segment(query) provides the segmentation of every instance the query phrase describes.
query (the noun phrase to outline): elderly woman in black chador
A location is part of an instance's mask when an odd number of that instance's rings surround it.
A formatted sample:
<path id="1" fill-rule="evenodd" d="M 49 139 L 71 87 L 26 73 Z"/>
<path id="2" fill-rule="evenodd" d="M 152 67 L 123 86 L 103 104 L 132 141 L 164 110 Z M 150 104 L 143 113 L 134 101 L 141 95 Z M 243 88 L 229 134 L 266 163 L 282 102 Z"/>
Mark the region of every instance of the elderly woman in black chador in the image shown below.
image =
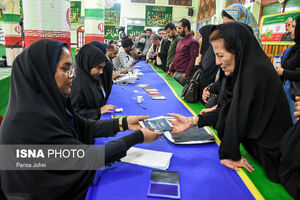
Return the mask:
<path id="1" fill-rule="evenodd" d="M 175 114 L 169 114 L 177 118 L 173 123 L 174 127 L 173 133 L 180 132 L 194 125 L 202 126 L 213 125 L 216 129 L 221 140 L 219 151 L 219 157 L 223 165 L 232 169 L 237 170 L 240 166 L 251 172 L 255 169 L 252 166 L 245 158 L 241 157 L 240 150 L 240 145 L 242 142 L 246 149 L 263 167 L 268 178 L 279 183 L 278 170 L 280 163 L 279 145 L 282 138 L 288 129 L 292 124 L 287 100 L 280 80 L 276 73 L 272 64 L 261 48 L 255 37 L 251 28 L 244 24 L 236 22 L 231 22 L 216 26 L 210 37 L 216 58 L 216 64 L 221 66 L 223 76 L 220 75 L 220 93 L 216 110 L 190 118 Z"/>

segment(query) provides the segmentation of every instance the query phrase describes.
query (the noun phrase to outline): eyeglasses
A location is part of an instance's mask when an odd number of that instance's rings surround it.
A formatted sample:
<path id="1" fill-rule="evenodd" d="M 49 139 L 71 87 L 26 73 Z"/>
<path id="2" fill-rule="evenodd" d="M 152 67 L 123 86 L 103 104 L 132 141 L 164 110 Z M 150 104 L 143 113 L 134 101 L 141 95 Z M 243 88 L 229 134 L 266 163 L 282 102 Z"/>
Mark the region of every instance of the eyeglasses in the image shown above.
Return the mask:
<path id="1" fill-rule="evenodd" d="M 68 78 L 72 78 L 74 76 L 75 72 L 75 68 L 73 67 L 68 70 L 64 72 L 68 75 Z"/>

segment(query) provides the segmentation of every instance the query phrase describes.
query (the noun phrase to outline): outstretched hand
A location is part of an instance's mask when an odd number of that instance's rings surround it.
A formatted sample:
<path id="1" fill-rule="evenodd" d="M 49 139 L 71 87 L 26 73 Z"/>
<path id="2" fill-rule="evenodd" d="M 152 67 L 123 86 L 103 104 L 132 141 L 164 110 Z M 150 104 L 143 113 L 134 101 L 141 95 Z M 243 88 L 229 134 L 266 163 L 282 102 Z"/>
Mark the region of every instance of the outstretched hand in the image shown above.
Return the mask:
<path id="1" fill-rule="evenodd" d="M 184 131 L 191 127 L 191 124 L 189 118 L 178 114 L 167 114 L 171 117 L 175 117 L 176 119 L 170 123 L 173 125 L 171 133 L 179 133 Z"/>
<path id="2" fill-rule="evenodd" d="M 155 132 L 146 127 L 147 128 L 142 128 L 141 131 L 143 132 L 144 138 L 143 144 L 148 144 L 153 142 L 157 139 L 163 135 L 163 132 Z"/>
<path id="3" fill-rule="evenodd" d="M 233 170 L 239 171 L 237 170 L 240 170 L 238 169 L 243 167 L 244 168 L 249 172 L 251 172 L 255 170 L 251 164 L 243 157 L 238 161 L 234 161 L 230 159 L 224 159 L 220 161 L 221 163 L 222 164 L 227 167 Z"/>
<path id="4" fill-rule="evenodd" d="M 114 110 L 118 107 L 111 105 L 105 105 L 101 107 L 100 110 L 101 114 L 108 113 L 112 113 L 113 111 Z"/>
<path id="5" fill-rule="evenodd" d="M 128 128 L 129 130 L 136 131 L 142 129 L 142 127 L 139 123 L 139 121 L 142 121 L 149 118 L 149 116 L 128 116 L 127 118 Z"/>

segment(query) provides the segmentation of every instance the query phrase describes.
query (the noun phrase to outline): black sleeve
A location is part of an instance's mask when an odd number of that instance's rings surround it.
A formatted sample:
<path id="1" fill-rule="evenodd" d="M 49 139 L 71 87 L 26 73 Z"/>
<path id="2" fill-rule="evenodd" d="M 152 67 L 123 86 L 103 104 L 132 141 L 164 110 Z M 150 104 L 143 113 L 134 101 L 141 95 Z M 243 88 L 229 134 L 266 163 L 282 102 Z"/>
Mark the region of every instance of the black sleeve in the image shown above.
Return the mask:
<path id="1" fill-rule="evenodd" d="M 214 128 L 217 122 L 220 109 L 221 108 L 216 108 L 216 109 L 210 112 L 206 113 L 202 115 L 198 115 L 199 119 L 198 123 L 198 127 L 209 126 L 213 126 Z"/>
<path id="2" fill-rule="evenodd" d="M 291 81 L 300 81 L 300 71 L 299 71 L 284 69 L 282 76 L 284 78 Z"/>
<path id="3" fill-rule="evenodd" d="M 142 143 L 144 141 L 144 137 L 142 132 L 141 131 L 137 131 L 133 133 L 116 140 L 110 142 L 106 144 L 105 145 L 105 164 L 108 164 L 112 162 L 116 161 L 125 156 L 126 156 L 126 153 L 129 148 L 138 143 Z"/>
<path id="4" fill-rule="evenodd" d="M 82 91 L 76 89 L 78 88 L 74 87 L 71 93 L 71 100 L 72 106 L 75 112 L 79 114 L 81 116 L 88 119 L 99 119 L 101 116 L 100 107 L 95 109 L 88 109 L 86 103 L 87 103 L 84 99 L 84 95 Z"/>
<path id="5" fill-rule="evenodd" d="M 74 112 L 73 116 L 75 127 L 79 135 L 79 140 L 84 143 L 87 144 L 92 144 L 94 140 L 95 137 L 112 137 L 114 136 L 120 131 L 118 123 L 118 119 L 98 120 L 92 120 L 84 118 L 75 113 Z"/>

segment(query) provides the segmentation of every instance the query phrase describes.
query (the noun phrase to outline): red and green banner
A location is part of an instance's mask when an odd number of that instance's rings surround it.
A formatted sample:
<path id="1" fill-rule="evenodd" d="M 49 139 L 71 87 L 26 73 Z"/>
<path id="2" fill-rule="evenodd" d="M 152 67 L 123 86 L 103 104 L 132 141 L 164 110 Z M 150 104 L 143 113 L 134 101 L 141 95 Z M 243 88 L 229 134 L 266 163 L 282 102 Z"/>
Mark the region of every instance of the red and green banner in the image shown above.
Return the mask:
<path id="1" fill-rule="evenodd" d="M 262 19 L 260 33 L 261 31 L 261 36 L 262 42 L 263 44 L 290 45 L 294 44 L 293 39 L 292 32 L 293 28 L 292 26 L 295 20 L 299 15 L 300 17 L 300 10 L 299 10 L 291 12 L 287 12 L 279 14 L 264 16 Z"/>

